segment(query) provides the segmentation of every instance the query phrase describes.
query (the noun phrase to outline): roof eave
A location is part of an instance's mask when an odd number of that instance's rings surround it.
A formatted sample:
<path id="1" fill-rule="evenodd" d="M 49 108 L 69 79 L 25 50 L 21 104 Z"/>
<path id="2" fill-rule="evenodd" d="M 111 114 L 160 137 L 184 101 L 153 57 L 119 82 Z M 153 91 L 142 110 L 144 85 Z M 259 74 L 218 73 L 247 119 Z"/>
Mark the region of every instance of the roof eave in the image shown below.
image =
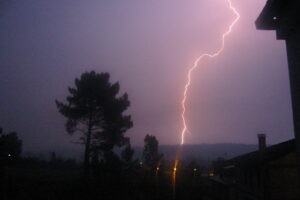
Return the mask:
<path id="1" fill-rule="evenodd" d="M 276 30 L 276 21 L 273 19 L 274 15 L 272 7 L 272 5 L 271 1 L 268 1 L 267 3 L 260 14 L 256 21 L 255 20 L 256 28 L 259 30 Z"/>

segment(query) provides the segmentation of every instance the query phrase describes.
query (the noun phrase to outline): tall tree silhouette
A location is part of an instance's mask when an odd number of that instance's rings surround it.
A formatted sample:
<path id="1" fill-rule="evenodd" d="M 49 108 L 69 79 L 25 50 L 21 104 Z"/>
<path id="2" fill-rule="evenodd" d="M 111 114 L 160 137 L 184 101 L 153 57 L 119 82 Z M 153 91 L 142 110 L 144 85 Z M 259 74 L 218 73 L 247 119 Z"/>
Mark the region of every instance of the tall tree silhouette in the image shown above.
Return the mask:
<path id="1" fill-rule="evenodd" d="M 109 80 L 110 76 L 108 73 L 96 73 L 93 71 L 82 74 L 79 80 L 77 77 L 75 80 L 75 88 L 68 88 L 70 94 L 66 99 L 68 103 L 65 104 L 56 100 L 57 107 L 60 113 L 68 119 L 65 125 L 66 129 L 69 134 L 73 134 L 75 132 L 79 132 L 82 134 L 80 138 L 85 146 L 84 160 L 85 172 L 86 176 L 89 172 L 89 167 L 91 151 L 98 151 L 107 152 L 112 150 L 115 145 L 121 146 L 129 142 L 129 139 L 123 136 L 127 129 L 131 128 L 133 124 L 129 115 L 124 115 L 123 112 L 129 107 L 130 103 L 128 99 L 128 95 L 126 93 L 120 96 L 118 96 L 120 86 L 118 82 L 111 84 Z"/>
<path id="2" fill-rule="evenodd" d="M 144 164 L 150 168 L 151 169 L 152 169 L 156 168 L 159 163 L 159 161 L 162 157 L 162 155 L 158 153 L 158 141 L 155 136 L 152 136 L 147 134 L 144 139 L 144 143 L 143 158 Z"/>

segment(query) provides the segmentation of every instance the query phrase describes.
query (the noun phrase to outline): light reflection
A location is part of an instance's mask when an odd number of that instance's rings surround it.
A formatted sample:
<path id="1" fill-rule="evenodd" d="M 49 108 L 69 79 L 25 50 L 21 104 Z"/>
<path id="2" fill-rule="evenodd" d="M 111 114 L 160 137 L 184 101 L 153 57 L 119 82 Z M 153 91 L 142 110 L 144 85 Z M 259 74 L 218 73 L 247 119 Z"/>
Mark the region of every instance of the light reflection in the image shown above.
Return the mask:
<path id="1" fill-rule="evenodd" d="M 176 158 L 175 162 L 172 175 L 172 179 L 173 193 L 173 199 L 176 199 L 176 179 L 178 164 L 179 160 L 177 159 Z"/>

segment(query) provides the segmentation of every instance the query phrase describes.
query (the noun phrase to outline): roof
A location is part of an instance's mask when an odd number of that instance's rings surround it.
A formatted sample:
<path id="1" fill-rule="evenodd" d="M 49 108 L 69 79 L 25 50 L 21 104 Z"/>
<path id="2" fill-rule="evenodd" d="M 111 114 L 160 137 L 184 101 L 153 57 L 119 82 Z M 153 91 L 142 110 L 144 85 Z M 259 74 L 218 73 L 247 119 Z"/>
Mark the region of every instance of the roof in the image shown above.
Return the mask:
<path id="1" fill-rule="evenodd" d="M 263 155 L 259 150 L 246 154 L 233 158 L 227 161 L 226 164 L 229 165 L 229 164 L 239 166 L 244 166 L 246 167 L 258 165 L 274 160 L 292 152 L 295 152 L 296 148 L 295 139 L 294 139 L 274 145 L 270 146 L 265 149 Z"/>
<path id="2" fill-rule="evenodd" d="M 257 29 L 266 30 L 276 30 L 278 26 L 280 19 L 287 11 L 290 5 L 293 4 L 294 4 L 295 0 L 268 0 L 265 6 L 257 19 L 255 23 L 257 28 Z"/>
<path id="3" fill-rule="evenodd" d="M 300 27 L 300 1 L 298 0 L 268 0 L 260 15 L 259 16 L 256 21 L 256 28 L 262 30 L 276 30 L 277 39 L 287 39 L 292 32 L 296 29 Z"/>

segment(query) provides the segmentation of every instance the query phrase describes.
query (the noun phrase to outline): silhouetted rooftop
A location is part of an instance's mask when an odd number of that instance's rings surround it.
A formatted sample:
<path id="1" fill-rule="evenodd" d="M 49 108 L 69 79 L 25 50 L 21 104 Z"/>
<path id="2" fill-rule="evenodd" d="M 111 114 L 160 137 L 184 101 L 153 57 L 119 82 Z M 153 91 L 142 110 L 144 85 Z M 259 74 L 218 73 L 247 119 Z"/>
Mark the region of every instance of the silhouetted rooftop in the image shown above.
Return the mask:
<path id="1" fill-rule="evenodd" d="M 263 154 L 259 150 L 246 154 L 233 158 L 227 161 L 227 164 L 229 164 L 237 166 L 244 166 L 246 167 L 258 165 L 274 160 L 292 152 L 295 152 L 296 148 L 295 141 L 295 139 L 294 139 L 283 142 L 266 148 Z"/>
<path id="2" fill-rule="evenodd" d="M 300 1 L 298 0 L 268 0 L 265 6 L 257 19 L 255 23 L 257 29 L 266 30 L 276 30 L 277 32 L 277 36 L 279 39 L 283 39 L 289 33 L 290 29 L 294 27 L 297 22 L 298 25 L 300 18 L 299 13 L 300 5 Z"/>

